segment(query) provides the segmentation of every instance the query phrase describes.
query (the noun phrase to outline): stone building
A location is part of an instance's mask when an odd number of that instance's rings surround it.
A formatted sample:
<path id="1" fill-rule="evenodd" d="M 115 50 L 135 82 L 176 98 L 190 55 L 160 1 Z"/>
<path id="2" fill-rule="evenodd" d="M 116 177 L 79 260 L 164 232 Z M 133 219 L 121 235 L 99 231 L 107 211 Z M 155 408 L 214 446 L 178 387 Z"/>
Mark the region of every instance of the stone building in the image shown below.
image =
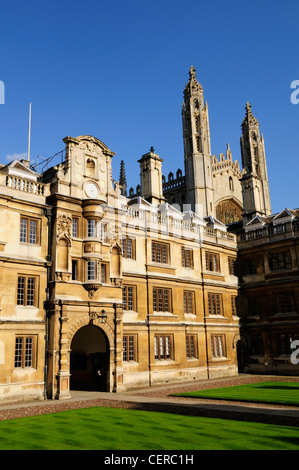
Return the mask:
<path id="1" fill-rule="evenodd" d="M 296 347 L 292 348 L 293 341 L 299 340 L 299 315 L 298 309 L 299 285 L 298 281 L 299 269 L 299 211 L 286 209 L 277 214 L 266 216 L 257 216 L 242 227 L 238 234 L 238 265 L 240 285 L 239 306 L 239 312 L 241 319 L 241 330 L 242 340 L 239 345 L 242 350 L 242 359 L 245 372 L 288 375 L 299 375 L 299 367 L 296 355 L 293 362 L 291 356 Z"/>
<path id="2" fill-rule="evenodd" d="M 38 174 L 30 169 L 27 161 L 19 161 L 15 160 L 0 169 L 0 305 L 0 401 L 5 400 L 37 398 L 42 399 L 45 395 L 46 340 L 47 330 L 47 321 L 44 303 L 47 299 L 48 287 L 48 271 L 50 264 L 48 246 L 48 216 L 52 209 L 46 204 L 47 187 L 38 180 Z"/>
<path id="3" fill-rule="evenodd" d="M 261 250 L 247 243 L 246 237 L 258 219 L 268 222 L 271 212 L 263 139 L 259 132 L 259 126 L 248 103 L 242 127 L 241 146 L 243 170 L 233 161 L 229 146 L 219 159 L 211 154 L 208 108 L 203 96 L 203 89 L 196 79 L 195 69 L 191 66 L 182 109 L 184 145 L 184 172 L 180 169 L 164 178 L 162 167 L 163 161 L 153 148 L 139 158 L 140 182 L 135 189 L 127 187 L 124 161 L 120 165 L 119 182 L 112 179 L 112 164 L 115 154 L 100 140 L 91 136 L 66 137 L 62 160 L 45 171 L 38 172 L 25 161 L 14 161 L 0 168 L 0 288 L 0 401 L 32 398 L 68 398 L 74 389 L 111 391 L 115 392 L 155 384 L 234 375 L 247 356 L 241 349 L 247 335 L 241 331 L 237 305 L 243 319 L 250 316 L 245 309 L 252 285 L 237 277 L 236 267 L 246 255 L 246 250 Z M 248 335 L 248 345 L 260 326 L 253 324 L 255 330 Z M 257 284 L 265 279 L 255 278 Z"/>

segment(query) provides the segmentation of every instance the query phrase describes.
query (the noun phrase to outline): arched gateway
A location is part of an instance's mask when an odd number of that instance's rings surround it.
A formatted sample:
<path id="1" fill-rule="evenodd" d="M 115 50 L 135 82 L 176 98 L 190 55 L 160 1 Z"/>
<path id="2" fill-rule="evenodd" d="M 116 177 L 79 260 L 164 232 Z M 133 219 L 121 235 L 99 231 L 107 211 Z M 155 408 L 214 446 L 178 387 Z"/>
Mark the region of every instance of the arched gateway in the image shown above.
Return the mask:
<path id="1" fill-rule="evenodd" d="M 85 325 L 76 332 L 71 342 L 70 363 L 70 390 L 102 391 L 108 391 L 109 377 L 109 370 L 110 354 L 108 338 L 104 332 L 100 327 L 93 325 Z"/>

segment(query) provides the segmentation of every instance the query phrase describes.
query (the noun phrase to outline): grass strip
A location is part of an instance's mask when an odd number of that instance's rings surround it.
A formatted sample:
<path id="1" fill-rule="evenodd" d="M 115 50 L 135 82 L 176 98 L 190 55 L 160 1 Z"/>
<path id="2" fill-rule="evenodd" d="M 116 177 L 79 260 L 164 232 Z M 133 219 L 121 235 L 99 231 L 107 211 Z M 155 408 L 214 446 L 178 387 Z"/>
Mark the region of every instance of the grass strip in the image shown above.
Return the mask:
<path id="1" fill-rule="evenodd" d="M 196 417 L 146 411 L 95 407 L 30 417 L 14 419 L 0 422 L 0 450 L 7 450 L 299 450 L 299 428 L 259 423 L 251 423 L 220 419 Z"/>
<path id="2" fill-rule="evenodd" d="M 176 394 L 172 396 L 183 396 L 195 398 L 204 398 L 222 400 L 272 404 L 279 404 L 293 406 L 299 406 L 299 383 L 287 382 L 262 382 L 211 389 Z"/>

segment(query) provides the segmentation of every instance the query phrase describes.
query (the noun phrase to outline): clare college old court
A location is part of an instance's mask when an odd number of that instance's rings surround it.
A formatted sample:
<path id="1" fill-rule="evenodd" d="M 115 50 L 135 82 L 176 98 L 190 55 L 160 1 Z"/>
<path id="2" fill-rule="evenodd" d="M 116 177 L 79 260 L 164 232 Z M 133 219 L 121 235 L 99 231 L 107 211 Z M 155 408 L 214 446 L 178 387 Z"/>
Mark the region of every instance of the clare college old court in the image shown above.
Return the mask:
<path id="1" fill-rule="evenodd" d="M 239 372 L 298 375 L 299 367 L 290 360 L 293 340 L 299 339 L 298 295 L 299 253 L 299 209 L 282 208 L 280 213 L 272 214 L 267 173 L 264 139 L 250 104 L 246 104 L 244 119 L 240 129 L 242 168 L 233 159 L 229 144 L 219 157 L 211 154 L 208 104 L 204 99 L 204 92 L 196 77 L 195 69 L 191 67 L 184 93 L 182 116 L 184 151 L 181 169 L 176 169 L 165 178 L 163 174 L 163 160 L 152 147 L 143 156 L 137 156 L 136 173 L 141 175 L 137 188 L 127 188 L 125 164 L 100 139 L 90 136 L 64 137 L 63 158 L 43 171 L 31 166 L 28 160 L 15 160 L 0 168 L 0 401 L 70 397 L 72 390 L 94 390 L 114 392 L 163 383 L 180 382 L 234 375 Z M 119 180 L 112 179 L 112 166 L 118 166 Z"/>

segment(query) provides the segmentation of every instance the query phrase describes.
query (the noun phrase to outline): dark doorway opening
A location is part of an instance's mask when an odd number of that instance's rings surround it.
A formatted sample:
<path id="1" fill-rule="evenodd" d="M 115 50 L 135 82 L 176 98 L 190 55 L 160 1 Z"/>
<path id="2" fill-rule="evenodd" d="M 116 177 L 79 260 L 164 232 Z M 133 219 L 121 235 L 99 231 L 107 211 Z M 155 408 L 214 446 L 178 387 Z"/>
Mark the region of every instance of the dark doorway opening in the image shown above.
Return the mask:
<path id="1" fill-rule="evenodd" d="M 78 330 L 74 336 L 71 344 L 70 367 L 70 388 L 73 390 L 96 391 L 108 391 L 109 357 L 109 352 L 108 341 L 106 335 L 99 327 L 92 325 L 87 325 Z"/>
<path id="2" fill-rule="evenodd" d="M 237 357 L 238 369 L 238 373 L 242 373 L 244 371 L 245 367 L 245 352 L 244 345 L 242 341 L 243 340 L 238 340 L 237 343 Z"/>

